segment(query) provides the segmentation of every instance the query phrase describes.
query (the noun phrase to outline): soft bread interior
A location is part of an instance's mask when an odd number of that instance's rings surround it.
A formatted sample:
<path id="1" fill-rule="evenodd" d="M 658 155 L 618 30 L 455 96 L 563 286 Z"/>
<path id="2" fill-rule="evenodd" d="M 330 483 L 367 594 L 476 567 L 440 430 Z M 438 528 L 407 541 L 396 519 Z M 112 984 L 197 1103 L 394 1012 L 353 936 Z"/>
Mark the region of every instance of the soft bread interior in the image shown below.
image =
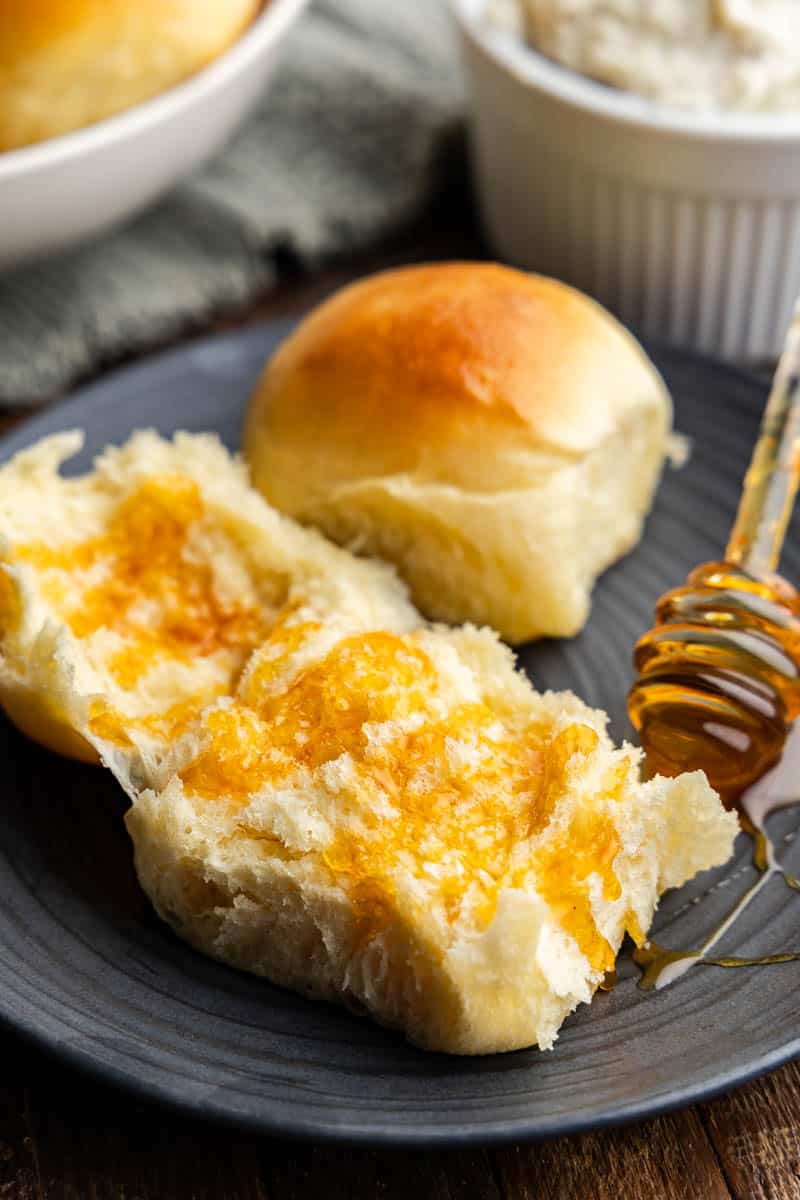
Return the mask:
<path id="1" fill-rule="evenodd" d="M 498 628 L 512 645 L 540 636 L 572 636 L 581 630 L 588 616 L 592 588 L 598 575 L 638 542 L 659 476 L 666 429 L 659 409 L 644 408 L 628 415 L 623 426 L 582 457 L 515 451 L 507 476 L 511 480 L 525 465 L 528 483 L 496 490 L 460 488 L 419 473 L 368 478 L 335 486 L 323 502 L 305 506 L 295 515 L 355 551 L 398 563 L 419 608 L 432 619 L 455 623 L 465 620 Z"/>
<path id="2" fill-rule="evenodd" d="M 471 629 L 376 630 L 353 614 L 336 617 L 310 606 L 292 611 L 276 625 L 242 676 L 236 698 L 213 705 L 176 751 L 158 787 L 137 794 L 127 818 L 140 879 L 159 913 L 184 937 L 210 955 L 305 993 L 355 1005 L 427 1048 L 461 1054 L 489 1053 L 536 1044 L 550 1048 L 566 1015 L 591 996 L 614 961 L 625 932 L 642 943 L 661 892 L 728 858 L 738 825 L 700 774 L 640 783 L 636 750 L 615 750 L 605 733 L 605 717 L 568 693 L 537 695 L 493 633 Z"/>
<path id="3" fill-rule="evenodd" d="M 209 701 L 231 693 L 252 650 L 259 644 L 284 606 L 315 592 L 344 607 L 355 592 L 378 620 L 386 613 L 411 625 L 419 619 L 389 569 L 357 560 L 276 513 L 249 487 L 245 470 L 213 436 L 179 434 L 170 442 L 151 432 L 136 433 L 124 447 L 105 450 L 90 473 L 66 478 L 60 466 L 81 448 L 82 435 L 74 431 L 44 440 L 0 470 L 0 701 L 25 732 L 57 750 L 90 759 L 96 754 L 75 730 L 87 728 L 108 745 L 137 746 L 144 756 L 160 753 Z"/>
<path id="4" fill-rule="evenodd" d="M 249 489 L 242 467 L 212 437 L 178 435 L 171 443 L 146 432 L 101 456 L 90 474 L 64 479 L 58 468 L 82 443 L 77 433 L 46 440 L 0 470 L 0 699 L 20 725 L 58 750 L 96 754 L 110 767 L 133 801 L 127 819 L 140 880 L 159 913 L 188 941 L 222 961 L 301 991 L 356 1006 L 425 1047 L 462 1054 L 552 1045 L 565 1015 L 592 996 L 627 933 L 642 941 L 661 892 L 728 858 L 737 827 L 701 774 L 640 783 L 637 751 L 610 743 L 603 716 L 568 693 L 538 695 L 493 633 L 468 626 L 455 630 L 426 626 L 389 570 L 351 556 L 275 513 Z"/>

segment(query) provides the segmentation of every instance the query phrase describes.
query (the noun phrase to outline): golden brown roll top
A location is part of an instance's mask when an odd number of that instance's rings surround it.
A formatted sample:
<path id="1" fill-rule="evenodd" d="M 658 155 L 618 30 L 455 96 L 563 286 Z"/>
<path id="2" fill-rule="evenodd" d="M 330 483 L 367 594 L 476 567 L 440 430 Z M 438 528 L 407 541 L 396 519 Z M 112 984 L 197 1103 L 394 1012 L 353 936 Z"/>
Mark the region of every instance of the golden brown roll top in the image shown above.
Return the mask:
<path id="1" fill-rule="evenodd" d="M 661 378 L 635 339 L 593 301 L 556 281 L 489 264 L 456 263 L 388 271 L 347 288 L 312 313 L 274 355 L 252 400 L 243 440 L 255 483 L 274 505 L 336 538 L 395 561 L 424 611 L 437 618 L 491 623 L 510 640 L 577 632 L 587 615 L 589 590 L 597 573 L 636 542 L 662 465 L 670 423 L 670 400 Z"/>
<path id="2" fill-rule="evenodd" d="M 98 121 L 152 97 L 188 77 L 223 52 L 254 17 L 261 4 L 257 0 L 27 0 L 0 0 L 0 152 L 47 139 Z"/>

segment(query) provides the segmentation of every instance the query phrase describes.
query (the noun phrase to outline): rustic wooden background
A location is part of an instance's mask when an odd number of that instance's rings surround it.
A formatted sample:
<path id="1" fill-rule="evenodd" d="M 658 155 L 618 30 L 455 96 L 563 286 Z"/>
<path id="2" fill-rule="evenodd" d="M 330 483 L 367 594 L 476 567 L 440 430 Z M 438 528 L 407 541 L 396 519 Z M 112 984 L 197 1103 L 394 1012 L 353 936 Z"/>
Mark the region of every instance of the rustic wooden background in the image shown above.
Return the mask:
<path id="1" fill-rule="evenodd" d="M 575 1138 L 504 1148 L 451 1152 L 377 1151 L 268 1140 L 190 1121 L 119 1095 L 62 1067 L 8 1035 L 0 1037 L 0 1200 L 397 1200 L 738 1200 L 796 1200 L 800 1195 L 800 1065 L 792 1065 L 716 1101 L 645 1123 Z"/>
<path id="2" fill-rule="evenodd" d="M 513 1147 L 459 1152 L 374 1151 L 268 1140 L 190 1121 L 122 1096 L 57 1064 L 8 1033 L 0 1036 L 0 1200 L 365 1200 L 732 1200 L 800 1200 L 800 1065 L 793 1064 L 726 1097 L 643 1124 L 580 1137 Z M 260 302 L 214 323 L 217 330 L 302 310 L 345 280 L 394 263 L 430 258 L 486 256 L 473 216 L 450 197 L 420 225 L 377 251 L 308 279 L 295 275 L 288 263 L 286 283 Z M 210 332 L 206 329 L 186 331 L 189 337 Z M 0 429 L 20 418 L 0 421 Z"/>

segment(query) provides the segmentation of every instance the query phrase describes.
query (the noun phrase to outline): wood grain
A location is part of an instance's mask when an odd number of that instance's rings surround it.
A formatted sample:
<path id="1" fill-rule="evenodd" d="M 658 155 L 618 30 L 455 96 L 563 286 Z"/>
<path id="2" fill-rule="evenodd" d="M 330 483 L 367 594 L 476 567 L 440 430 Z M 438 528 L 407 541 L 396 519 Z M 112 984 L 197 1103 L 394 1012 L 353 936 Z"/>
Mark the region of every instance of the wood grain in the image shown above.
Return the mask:
<path id="1" fill-rule="evenodd" d="M 704 1125 L 724 1170 L 731 1193 L 737 1200 L 800 1200 L 800 1065 L 795 1063 L 704 1108 L 702 1114 Z"/>
<path id="2" fill-rule="evenodd" d="M 622 1197 L 657 1197 L 664 1200 L 693 1200 L 696 1196 L 709 1200 L 728 1200 L 729 1192 L 722 1172 L 697 1114 L 689 1110 L 648 1123 L 635 1125 L 623 1130 L 605 1132 L 520 1148 L 497 1155 L 497 1168 L 502 1200 L 605 1200 L 618 1200 Z"/>
<path id="3" fill-rule="evenodd" d="M 14 1159 L 20 1161 L 15 1187 L 7 1196 L 48 1200 L 212 1200 L 269 1200 L 269 1193 L 262 1187 L 258 1144 L 247 1136 L 190 1122 L 118 1094 L 36 1054 L 31 1056 L 29 1073 L 33 1081 L 23 1129 L 18 1130 Z M 26 1161 L 26 1139 L 30 1150 L 31 1168 Z M 33 1185 L 25 1191 L 29 1174 Z"/>
<path id="4" fill-rule="evenodd" d="M 33 1200 L 41 1196 L 34 1150 L 34 1141 L 31 1134 L 25 1089 L 20 1080 L 11 1080 L 7 1078 L 0 1086 L 0 1200 Z"/>
<path id="5" fill-rule="evenodd" d="M 286 1200 L 350 1200 L 354 1197 L 379 1197 L 386 1200 L 501 1200 L 488 1155 L 483 1151 L 465 1152 L 417 1153 L 408 1151 L 378 1152 L 363 1150 L 347 1152 L 337 1148 L 273 1145 L 264 1155 L 264 1170 L 269 1196 Z"/>

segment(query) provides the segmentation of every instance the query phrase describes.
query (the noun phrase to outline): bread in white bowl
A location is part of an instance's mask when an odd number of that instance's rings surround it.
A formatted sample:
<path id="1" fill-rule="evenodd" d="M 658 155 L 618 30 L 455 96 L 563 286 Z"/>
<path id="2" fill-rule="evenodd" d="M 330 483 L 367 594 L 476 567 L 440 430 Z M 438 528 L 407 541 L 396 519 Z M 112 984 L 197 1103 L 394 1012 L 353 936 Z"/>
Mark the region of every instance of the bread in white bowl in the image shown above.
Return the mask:
<path id="1" fill-rule="evenodd" d="M 48 139 L 99 121 L 146 100 L 186 79 L 223 53 L 255 17 L 261 5 L 257 0 L 30 0 L 0 6 L 0 152 Z"/>
<path id="2" fill-rule="evenodd" d="M 414 602 L 431 619 L 492 625 L 512 644 L 543 635 L 570 636 L 578 632 L 588 617 L 591 589 L 599 573 L 638 542 L 668 448 L 672 405 L 662 378 L 634 338 L 598 304 L 562 283 L 493 264 L 453 263 L 388 271 L 348 286 L 307 316 L 271 358 L 249 404 L 243 444 L 254 482 L 273 506 L 341 543 L 393 562 L 410 586 Z"/>

